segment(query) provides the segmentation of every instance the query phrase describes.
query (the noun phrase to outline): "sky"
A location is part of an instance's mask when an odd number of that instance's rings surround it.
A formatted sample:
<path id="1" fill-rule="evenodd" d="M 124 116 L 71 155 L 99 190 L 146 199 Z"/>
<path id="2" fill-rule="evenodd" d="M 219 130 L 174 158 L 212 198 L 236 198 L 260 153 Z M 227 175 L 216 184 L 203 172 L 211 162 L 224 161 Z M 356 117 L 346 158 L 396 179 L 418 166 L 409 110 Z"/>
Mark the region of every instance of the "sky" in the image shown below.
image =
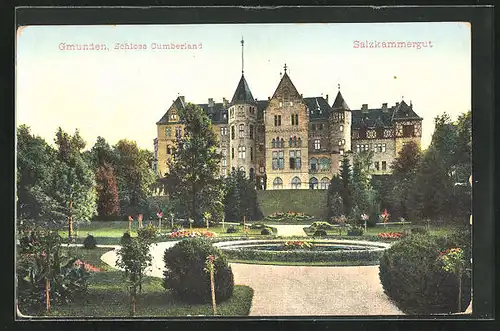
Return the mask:
<path id="1" fill-rule="evenodd" d="M 453 118 L 471 109 L 471 59 L 470 24 L 462 22 L 431 23 L 253 24 L 203 25 L 42 26 L 28 26 L 18 31 L 16 48 L 16 125 L 27 124 L 32 132 L 52 143 L 58 126 L 69 132 L 79 129 L 90 149 L 100 135 L 112 144 L 123 138 L 136 141 L 141 148 L 153 150 L 153 140 L 156 136 L 156 124 L 179 94 L 194 103 L 206 103 L 209 97 L 220 103 L 223 97 L 231 99 L 241 76 L 242 66 L 241 38 L 244 38 L 244 70 L 247 81 L 254 97 L 262 101 L 273 95 L 286 63 L 291 81 L 304 97 L 328 96 L 331 106 L 339 87 L 350 109 L 360 109 L 362 104 L 378 109 L 385 102 L 390 106 L 401 100 L 412 102 L 415 112 L 424 118 L 422 144 L 425 149 L 431 141 L 434 117 L 446 111 Z M 426 42 L 427 48 L 368 48 L 354 47 L 365 41 L 372 42 L 395 41 Z M 106 44 L 105 51 L 64 50 L 63 44 Z M 199 49 L 153 49 L 153 44 L 194 44 Z M 146 49 L 115 49 L 116 43 L 145 45 Z"/>

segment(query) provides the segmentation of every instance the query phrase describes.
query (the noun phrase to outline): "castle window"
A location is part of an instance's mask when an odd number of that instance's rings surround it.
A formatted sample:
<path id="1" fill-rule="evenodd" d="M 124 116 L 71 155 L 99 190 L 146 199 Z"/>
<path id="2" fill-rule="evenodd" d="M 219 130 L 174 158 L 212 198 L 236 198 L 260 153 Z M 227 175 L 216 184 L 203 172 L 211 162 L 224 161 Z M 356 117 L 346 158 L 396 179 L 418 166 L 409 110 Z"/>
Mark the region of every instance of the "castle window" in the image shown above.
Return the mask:
<path id="1" fill-rule="evenodd" d="M 249 178 L 252 182 L 253 180 L 254 182 L 255 178 L 254 168 L 250 168 L 249 173 Z"/>
<path id="2" fill-rule="evenodd" d="M 252 162 L 254 158 L 253 151 L 253 147 L 250 147 L 250 159 Z"/>
<path id="3" fill-rule="evenodd" d="M 280 147 L 283 148 L 285 147 L 285 143 L 284 138 L 281 138 L 281 143 Z"/>
<path id="4" fill-rule="evenodd" d="M 235 155 L 234 151 L 234 147 L 232 147 L 231 150 L 231 158 L 234 159 Z"/>
<path id="5" fill-rule="evenodd" d="M 302 143 L 302 141 L 300 137 L 299 137 L 297 141 L 297 146 L 300 147 L 301 147 Z"/>
<path id="6" fill-rule="evenodd" d="M 279 102 L 279 106 L 282 107 L 283 106 L 283 102 Z"/>
<path id="7" fill-rule="evenodd" d="M 278 116 L 276 115 L 274 115 L 274 126 L 278 126 Z"/>
<path id="8" fill-rule="evenodd" d="M 321 158 L 320 161 L 320 169 L 323 170 L 328 170 L 330 169 L 331 161 L 330 159 L 326 158 Z"/>
<path id="9" fill-rule="evenodd" d="M 344 149 L 339 149 L 339 151 L 340 155 L 344 155 Z"/>
<path id="10" fill-rule="evenodd" d="M 289 162 L 290 169 L 300 169 L 301 167 L 301 154 L 300 150 L 295 150 L 297 151 L 290 151 L 290 155 Z"/>
<path id="11" fill-rule="evenodd" d="M 244 138 L 244 124 L 240 124 L 239 127 L 239 138 Z"/>
<path id="12" fill-rule="evenodd" d="M 380 166 L 378 161 L 376 161 L 375 163 L 374 161 L 374 166 L 376 171 L 379 171 L 380 170 Z"/>
<path id="13" fill-rule="evenodd" d="M 330 182 L 330 180 L 326 177 L 325 177 L 321 179 L 321 184 L 320 188 L 323 189 L 328 189 Z"/>
<path id="14" fill-rule="evenodd" d="M 293 106 L 293 102 L 290 102 L 289 105 L 292 106 Z"/>
<path id="15" fill-rule="evenodd" d="M 291 136 L 289 139 L 289 147 L 292 147 L 293 144 L 293 140 Z"/>
<path id="16" fill-rule="evenodd" d="M 381 152 L 385 153 L 386 151 L 386 144 L 384 143 L 383 145 L 382 143 Z"/>
<path id="17" fill-rule="evenodd" d="M 319 139 L 315 139 L 314 144 L 314 148 L 315 150 L 319 150 L 321 148 L 321 144 Z"/>
<path id="18" fill-rule="evenodd" d="M 252 125 L 249 126 L 250 139 L 254 139 L 254 126 Z"/>
<path id="19" fill-rule="evenodd" d="M 277 115 L 278 121 L 278 126 L 281 126 L 281 115 Z"/>
<path id="20" fill-rule="evenodd" d="M 343 132 L 343 125 L 340 125 L 339 127 L 339 131 L 342 132 Z"/>
<path id="21" fill-rule="evenodd" d="M 182 128 L 180 127 L 176 127 L 175 131 L 176 130 L 175 136 L 176 134 L 176 138 L 181 138 L 182 134 Z"/>
<path id="22" fill-rule="evenodd" d="M 295 135 L 293 138 L 293 146 L 296 147 L 297 147 L 297 138 Z"/>
<path id="23" fill-rule="evenodd" d="M 227 156 L 227 151 L 225 148 L 221 150 L 221 153 L 224 158 Z"/>
<path id="24" fill-rule="evenodd" d="M 293 115 L 295 116 L 295 125 L 299 125 L 299 123 L 298 114 Z"/>
<path id="25" fill-rule="evenodd" d="M 234 141 L 235 137 L 235 127 L 233 126 L 231 126 L 231 139 L 233 139 Z"/>
<path id="26" fill-rule="evenodd" d="M 241 159 L 245 159 L 246 155 L 246 147 L 244 146 L 239 146 L 238 149 L 238 158 Z"/>
<path id="27" fill-rule="evenodd" d="M 301 181 L 299 177 L 294 177 L 291 182 L 291 185 L 292 189 L 300 189 L 301 185 Z"/>
<path id="28" fill-rule="evenodd" d="M 279 151 L 278 154 L 278 168 L 282 170 L 283 168 L 284 170 L 284 151 Z"/>
<path id="29" fill-rule="evenodd" d="M 382 169 L 384 172 L 387 168 L 386 161 L 382 161 Z"/>
<path id="30" fill-rule="evenodd" d="M 227 162 L 226 158 L 222 158 L 221 163 L 223 168 L 225 168 L 227 166 Z"/>
<path id="31" fill-rule="evenodd" d="M 222 136 L 226 136 L 227 134 L 227 127 L 221 127 L 221 134 Z"/>
<path id="32" fill-rule="evenodd" d="M 272 142 L 272 148 L 276 148 L 276 141 L 273 137 Z"/>
<path id="33" fill-rule="evenodd" d="M 166 137 L 170 137 L 171 135 L 171 128 L 167 127 L 165 130 L 165 135 Z"/>
<path id="34" fill-rule="evenodd" d="M 273 151 L 272 154 L 272 168 L 273 170 L 277 170 L 278 168 L 278 153 L 277 151 Z"/>
<path id="35" fill-rule="evenodd" d="M 223 119 L 226 120 L 227 119 L 227 115 L 225 112 L 223 115 Z"/>
<path id="36" fill-rule="evenodd" d="M 310 161 L 310 170 L 312 171 L 316 171 L 318 168 L 318 162 L 316 158 L 311 158 Z"/>
<path id="37" fill-rule="evenodd" d="M 273 181 L 273 188 L 276 189 L 282 189 L 283 185 L 283 181 L 280 177 L 276 177 Z"/>
<path id="38" fill-rule="evenodd" d="M 166 151 L 166 153 L 170 155 L 171 153 L 172 155 L 172 150 L 170 146 L 167 146 Z"/>
<path id="39" fill-rule="evenodd" d="M 310 186 L 310 189 L 318 189 L 318 182 L 317 178 L 313 177 L 312 177 L 309 182 Z"/>

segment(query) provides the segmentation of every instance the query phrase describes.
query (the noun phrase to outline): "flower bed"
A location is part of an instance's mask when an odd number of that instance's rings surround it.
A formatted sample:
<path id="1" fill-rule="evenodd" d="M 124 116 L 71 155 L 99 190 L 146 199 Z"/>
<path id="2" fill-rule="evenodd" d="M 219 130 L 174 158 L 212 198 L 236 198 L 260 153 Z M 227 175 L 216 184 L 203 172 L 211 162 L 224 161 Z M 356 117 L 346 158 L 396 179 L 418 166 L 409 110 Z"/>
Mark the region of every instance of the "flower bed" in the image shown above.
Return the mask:
<path id="1" fill-rule="evenodd" d="M 384 233 L 380 233 L 377 235 L 379 238 L 386 239 L 399 239 L 403 237 L 404 235 L 404 233 L 400 232 L 382 232 Z"/>
<path id="2" fill-rule="evenodd" d="M 315 246 L 313 244 L 309 242 L 299 241 L 285 241 L 283 245 L 284 249 L 288 250 L 301 249 L 311 249 Z"/>
<path id="3" fill-rule="evenodd" d="M 83 266 L 84 269 L 88 272 L 100 272 L 104 270 L 104 269 L 96 267 L 90 264 L 85 262 L 78 259 L 78 260 L 75 261 L 75 265 L 78 266 Z"/>
<path id="4" fill-rule="evenodd" d="M 179 239 L 177 238 L 200 237 L 206 237 L 210 238 L 215 236 L 215 233 L 208 231 L 203 231 L 183 230 L 178 230 L 180 231 L 171 232 L 168 236 L 170 237 L 168 238 L 172 238 Z"/>

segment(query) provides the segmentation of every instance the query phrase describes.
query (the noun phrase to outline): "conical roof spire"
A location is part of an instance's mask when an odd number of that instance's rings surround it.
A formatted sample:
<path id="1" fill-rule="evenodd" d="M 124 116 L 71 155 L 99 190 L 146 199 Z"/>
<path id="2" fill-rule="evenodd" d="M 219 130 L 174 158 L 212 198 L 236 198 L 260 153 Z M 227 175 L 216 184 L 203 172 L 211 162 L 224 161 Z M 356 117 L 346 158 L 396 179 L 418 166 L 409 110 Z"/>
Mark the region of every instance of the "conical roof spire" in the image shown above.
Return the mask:
<path id="1" fill-rule="evenodd" d="M 338 88 L 339 90 L 332 106 L 333 109 L 339 109 L 346 110 L 350 110 L 350 109 L 344 99 L 340 91 L 340 84 L 338 84 Z"/>

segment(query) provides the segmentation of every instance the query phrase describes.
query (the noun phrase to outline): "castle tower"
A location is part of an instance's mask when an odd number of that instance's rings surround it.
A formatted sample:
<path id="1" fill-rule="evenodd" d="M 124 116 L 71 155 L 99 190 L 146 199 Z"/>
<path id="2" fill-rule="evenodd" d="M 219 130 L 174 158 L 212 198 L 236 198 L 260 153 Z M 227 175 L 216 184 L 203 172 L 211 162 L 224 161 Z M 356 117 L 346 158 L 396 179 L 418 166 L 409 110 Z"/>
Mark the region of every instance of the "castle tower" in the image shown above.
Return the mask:
<path id="1" fill-rule="evenodd" d="M 267 190 L 280 189 L 309 189 L 308 154 L 308 139 L 309 117 L 307 106 L 302 97 L 298 92 L 287 73 L 287 68 L 285 64 L 284 73 L 278 86 L 267 106 L 264 112 L 265 134 L 266 162 Z"/>
<path id="2" fill-rule="evenodd" d="M 332 160 L 332 170 L 334 175 L 338 173 L 339 163 L 345 153 L 351 151 L 351 136 L 352 114 L 340 91 L 340 83 L 338 86 L 338 92 L 333 104 L 329 119 L 330 140 L 330 144 Z"/>
<path id="3" fill-rule="evenodd" d="M 242 75 L 234 94 L 229 109 L 228 123 L 229 133 L 229 161 L 230 169 L 239 170 L 243 170 L 248 178 L 255 179 L 256 167 L 256 145 L 257 123 L 257 105 L 244 76 L 243 59 L 243 48 L 244 42 L 242 38 L 241 42 L 242 46 Z"/>

